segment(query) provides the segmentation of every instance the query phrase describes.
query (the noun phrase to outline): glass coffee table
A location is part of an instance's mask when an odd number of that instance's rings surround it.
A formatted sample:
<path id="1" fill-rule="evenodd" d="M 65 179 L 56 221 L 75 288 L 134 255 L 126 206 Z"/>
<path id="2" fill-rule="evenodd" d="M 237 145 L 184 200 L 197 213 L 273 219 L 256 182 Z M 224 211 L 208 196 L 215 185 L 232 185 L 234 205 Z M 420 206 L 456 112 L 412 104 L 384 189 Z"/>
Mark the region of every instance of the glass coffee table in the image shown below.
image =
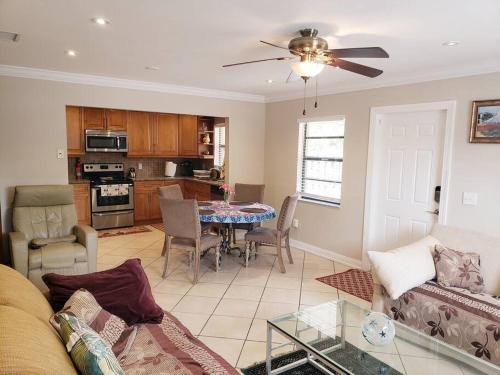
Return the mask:
<path id="1" fill-rule="evenodd" d="M 312 366 L 321 372 L 326 374 L 371 375 L 425 374 L 430 375 L 461 374 L 464 367 L 472 374 L 500 374 L 500 368 L 492 364 L 405 325 L 395 321 L 396 336 L 393 342 L 385 346 L 375 346 L 370 344 L 362 337 L 361 326 L 363 319 L 370 311 L 344 300 L 338 300 L 302 309 L 267 321 L 267 341 L 266 362 L 267 374 L 272 375 L 279 374 L 305 365 Z M 287 363 L 280 367 L 272 369 L 271 362 L 273 351 L 290 344 L 284 344 L 273 348 L 273 332 L 282 335 L 298 348 L 303 350 L 302 355 L 294 355 L 281 362 Z"/>

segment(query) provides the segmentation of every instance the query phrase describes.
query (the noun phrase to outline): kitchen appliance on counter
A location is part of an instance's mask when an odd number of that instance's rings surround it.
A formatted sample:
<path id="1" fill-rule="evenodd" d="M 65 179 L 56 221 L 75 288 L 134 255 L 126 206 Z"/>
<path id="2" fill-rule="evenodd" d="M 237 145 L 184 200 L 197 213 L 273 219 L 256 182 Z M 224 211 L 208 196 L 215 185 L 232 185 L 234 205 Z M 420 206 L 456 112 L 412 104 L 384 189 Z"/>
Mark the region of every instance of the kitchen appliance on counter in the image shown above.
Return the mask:
<path id="1" fill-rule="evenodd" d="M 133 180 L 125 176 L 123 163 L 85 163 L 83 166 L 83 177 L 90 180 L 91 198 L 91 210 L 92 226 L 96 229 L 114 228 L 132 226 L 134 225 L 134 191 Z"/>
<path id="2" fill-rule="evenodd" d="M 193 164 L 191 161 L 187 160 L 185 161 L 184 161 L 179 164 L 180 168 L 180 172 L 182 176 L 191 177 L 193 176 Z"/>
<path id="3" fill-rule="evenodd" d="M 175 176 L 177 164 L 170 161 L 169 161 L 165 163 L 165 176 L 168 177 L 173 177 Z"/>
<path id="4" fill-rule="evenodd" d="M 133 181 L 136 177 L 136 172 L 135 168 L 131 167 L 129 170 L 129 172 L 128 177 L 132 179 Z"/>
<path id="5" fill-rule="evenodd" d="M 128 152 L 128 140 L 127 133 L 123 131 L 112 131 L 98 130 L 87 129 L 85 132 L 85 143 L 87 152 Z"/>
<path id="6" fill-rule="evenodd" d="M 210 171 L 210 179 L 213 180 L 220 180 L 221 178 L 221 171 L 217 168 L 211 168 Z"/>

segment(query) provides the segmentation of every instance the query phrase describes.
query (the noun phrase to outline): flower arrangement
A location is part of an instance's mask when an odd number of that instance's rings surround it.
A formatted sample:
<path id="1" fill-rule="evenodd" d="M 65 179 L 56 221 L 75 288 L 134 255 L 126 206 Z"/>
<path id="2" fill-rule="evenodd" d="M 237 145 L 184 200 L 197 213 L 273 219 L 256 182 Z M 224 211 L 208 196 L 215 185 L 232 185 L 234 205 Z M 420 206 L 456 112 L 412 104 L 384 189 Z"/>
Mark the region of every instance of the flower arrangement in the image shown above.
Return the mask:
<path id="1" fill-rule="evenodd" d="M 227 203 L 229 203 L 230 199 L 232 193 L 234 193 L 234 189 L 230 184 L 226 183 L 225 183 L 220 186 L 220 189 L 224 191 L 224 201 Z"/>

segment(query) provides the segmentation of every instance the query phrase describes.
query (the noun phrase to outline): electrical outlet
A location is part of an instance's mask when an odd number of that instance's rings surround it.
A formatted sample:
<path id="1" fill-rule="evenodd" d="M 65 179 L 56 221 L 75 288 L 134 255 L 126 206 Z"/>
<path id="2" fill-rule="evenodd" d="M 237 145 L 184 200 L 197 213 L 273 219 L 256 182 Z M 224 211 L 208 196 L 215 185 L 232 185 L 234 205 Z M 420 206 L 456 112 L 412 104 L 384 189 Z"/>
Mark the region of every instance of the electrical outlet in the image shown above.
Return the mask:
<path id="1" fill-rule="evenodd" d="M 138 169 L 141 170 L 143 169 L 143 167 L 142 163 L 139 162 L 138 165 Z"/>
<path id="2" fill-rule="evenodd" d="M 299 220 L 297 219 L 293 219 L 292 225 L 294 228 L 298 228 L 299 226 Z"/>
<path id="3" fill-rule="evenodd" d="M 57 152 L 57 158 L 59 159 L 63 159 L 64 157 L 64 149 L 58 149 Z"/>

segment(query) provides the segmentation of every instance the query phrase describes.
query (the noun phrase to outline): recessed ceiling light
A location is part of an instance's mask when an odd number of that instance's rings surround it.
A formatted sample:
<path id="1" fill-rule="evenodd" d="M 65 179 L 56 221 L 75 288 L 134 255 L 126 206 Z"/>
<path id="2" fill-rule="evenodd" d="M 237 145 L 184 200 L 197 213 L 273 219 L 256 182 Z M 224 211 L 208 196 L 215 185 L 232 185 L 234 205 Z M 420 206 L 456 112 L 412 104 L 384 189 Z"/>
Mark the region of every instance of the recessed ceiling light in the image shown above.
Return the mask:
<path id="1" fill-rule="evenodd" d="M 158 66 L 146 66 L 145 69 L 147 70 L 151 70 L 156 71 L 160 69 Z"/>
<path id="2" fill-rule="evenodd" d="M 107 19 L 103 17 L 94 17 L 96 18 L 92 18 L 92 21 L 97 24 L 103 26 L 104 26 L 110 23 L 111 22 Z"/>
<path id="3" fill-rule="evenodd" d="M 455 46 L 459 44 L 461 42 L 457 41 L 446 41 L 441 44 L 444 46 Z"/>
<path id="4" fill-rule="evenodd" d="M 75 57 L 77 54 L 78 53 L 74 50 L 66 50 L 65 52 L 68 56 Z"/>
<path id="5" fill-rule="evenodd" d="M 271 79 L 267 79 L 266 82 L 270 84 L 272 84 L 274 81 Z"/>

